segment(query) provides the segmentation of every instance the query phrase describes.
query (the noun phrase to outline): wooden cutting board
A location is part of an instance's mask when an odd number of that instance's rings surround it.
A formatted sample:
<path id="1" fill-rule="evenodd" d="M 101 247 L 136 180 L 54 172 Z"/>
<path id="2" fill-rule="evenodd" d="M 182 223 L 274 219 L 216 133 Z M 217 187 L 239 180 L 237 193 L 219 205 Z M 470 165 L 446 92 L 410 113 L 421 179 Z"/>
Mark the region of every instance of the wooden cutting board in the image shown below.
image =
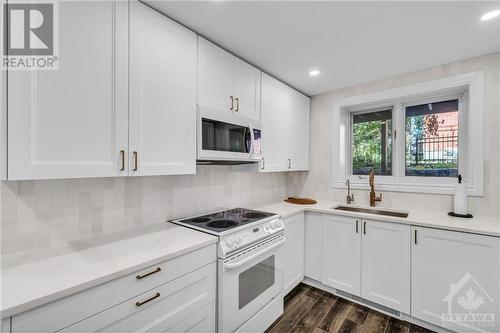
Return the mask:
<path id="1" fill-rule="evenodd" d="M 289 203 L 296 204 L 305 205 L 316 204 L 317 202 L 316 200 L 308 198 L 300 198 L 294 197 L 290 197 L 284 200 L 284 201 Z"/>

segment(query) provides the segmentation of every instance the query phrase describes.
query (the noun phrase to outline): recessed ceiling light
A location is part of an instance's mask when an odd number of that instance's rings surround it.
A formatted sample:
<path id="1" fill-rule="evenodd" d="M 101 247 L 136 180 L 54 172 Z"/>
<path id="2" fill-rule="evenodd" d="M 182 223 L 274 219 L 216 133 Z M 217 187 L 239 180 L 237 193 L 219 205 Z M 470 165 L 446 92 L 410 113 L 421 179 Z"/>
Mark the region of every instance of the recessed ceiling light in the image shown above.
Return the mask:
<path id="1" fill-rule="evenodd" d="M 500 8 L 499 10 L 495 10 L 488 12 L 481 16 L 481 21 L 487 21 L 497 17 L 500 16 Z"/>
<path id="2" fill-rule="evenodd" d="M 312 70 L 309 72 L 310 77 L 311 76 L 318 76 L 320 73 L 320 71 L 316 69 Z"/>

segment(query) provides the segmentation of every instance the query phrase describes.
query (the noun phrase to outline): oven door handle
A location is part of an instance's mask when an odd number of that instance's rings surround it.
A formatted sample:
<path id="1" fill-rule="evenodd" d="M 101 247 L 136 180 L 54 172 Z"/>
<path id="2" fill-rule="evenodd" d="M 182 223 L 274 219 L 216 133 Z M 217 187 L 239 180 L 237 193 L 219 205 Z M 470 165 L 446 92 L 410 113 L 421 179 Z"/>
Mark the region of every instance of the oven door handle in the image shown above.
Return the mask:
<path id="1" fill-rule="evenodd" d="M 224 268 L 227 269 L 231 269 L 239 267 L 252 260 L 259 256 L 268 252 L 284 244 L 286 240 L 287 239 L 284 239 L 274 244 L 263 250 L 256 253 L 255 254 L 235 263 L 224 263 Z"/>

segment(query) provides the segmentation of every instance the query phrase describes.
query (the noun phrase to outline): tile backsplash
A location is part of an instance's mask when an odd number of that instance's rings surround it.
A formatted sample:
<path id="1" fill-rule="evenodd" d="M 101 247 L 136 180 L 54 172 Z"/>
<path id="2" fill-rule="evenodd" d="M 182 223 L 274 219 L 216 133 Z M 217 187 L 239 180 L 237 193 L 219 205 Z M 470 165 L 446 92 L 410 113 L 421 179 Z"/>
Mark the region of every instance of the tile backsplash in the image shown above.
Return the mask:
<path id="1" fill-rule="evenodd" d="M 142 177 L 100 178 L 57 180 L 44 180 L 5 182 L 0 182 L 1 198 L 0 226 L 1 240 L 1 254 L 5 255 L 33 250 L 62 247 L 69 242 L 89 239 L 189 215 L 230 207 L 242 206 L 254 207 L 282 200 L 286 195 L 286 176 L 282 173 L 259 173 L 247 171 L 239 167 L 223 166 L 199 166 L 195 175 Z"/>

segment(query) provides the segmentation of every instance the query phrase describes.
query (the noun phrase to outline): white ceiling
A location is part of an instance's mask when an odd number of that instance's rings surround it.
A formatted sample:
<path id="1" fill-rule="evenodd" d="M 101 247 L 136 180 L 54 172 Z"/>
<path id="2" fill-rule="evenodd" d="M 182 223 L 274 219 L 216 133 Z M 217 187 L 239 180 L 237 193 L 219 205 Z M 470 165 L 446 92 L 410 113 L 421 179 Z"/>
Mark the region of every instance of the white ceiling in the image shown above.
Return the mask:
<path id="1" fill-rule="evenodd" d="M 491 2 L 473 1 L 416 2 L 304 1 L 175 1 L 145 0 L 146 3 L 281 80 L 309 95 L 314 95 L 327 91 L 430 67 L 476 56 L 500 51 L 500 17 L 488 22 L 482 22 L 478 19 L 487 11 L 500 8 L 500 1 Z M 321 75 L 311 78 L 307 73 L 314 68 L 320 69 Z"/>

